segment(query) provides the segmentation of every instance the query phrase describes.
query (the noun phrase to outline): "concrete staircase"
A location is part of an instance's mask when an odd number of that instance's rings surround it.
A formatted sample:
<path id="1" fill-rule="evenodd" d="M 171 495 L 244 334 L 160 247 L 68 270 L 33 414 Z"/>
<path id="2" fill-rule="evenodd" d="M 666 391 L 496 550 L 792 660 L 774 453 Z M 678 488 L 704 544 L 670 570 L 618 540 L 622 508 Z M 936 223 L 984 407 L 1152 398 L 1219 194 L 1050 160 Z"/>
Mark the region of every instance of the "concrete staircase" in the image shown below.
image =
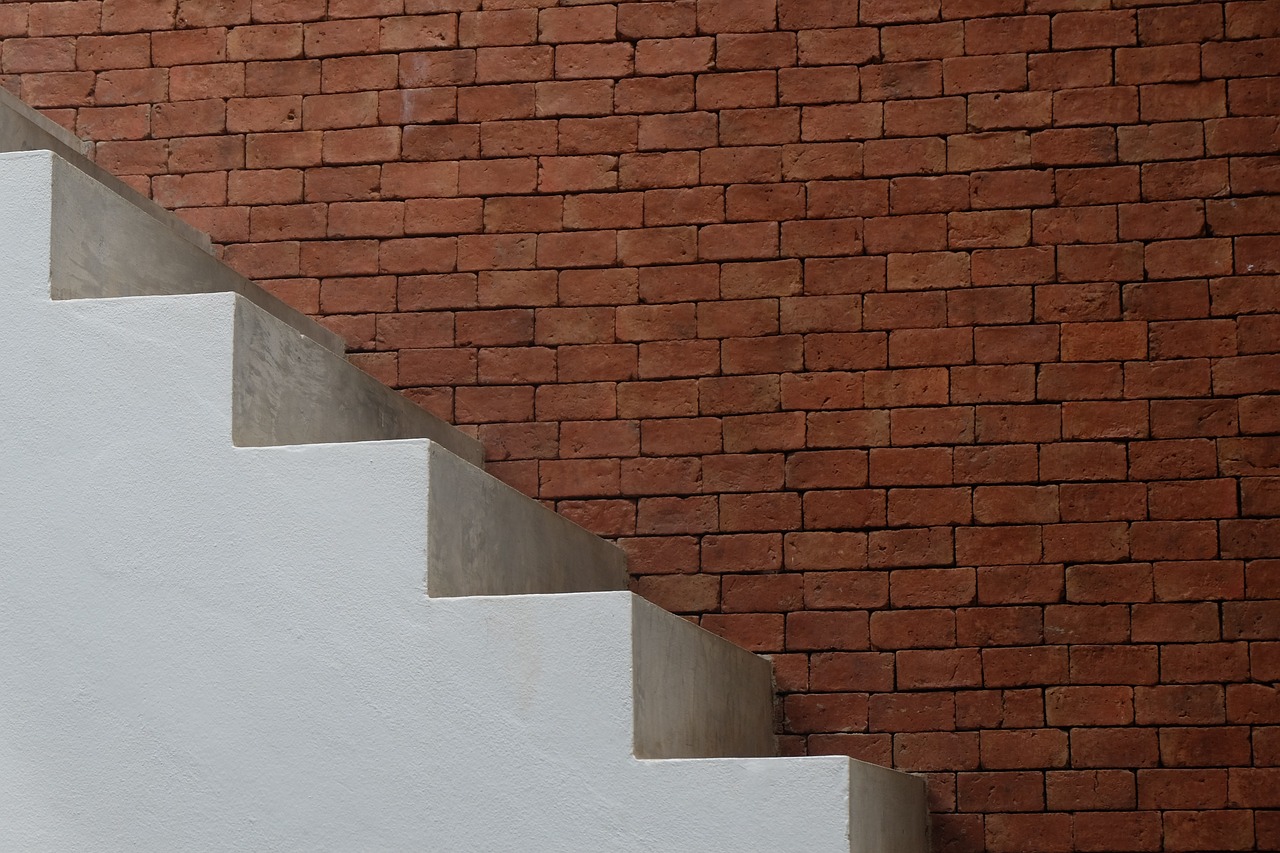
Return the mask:
<path id="1" fill-rule="evenodd" d="M 622 552 L 483 473 L 480 446 L 346 363 L 340 341 L 216 262 L 202 237 L 90 164 L 73 140 L 5 95 L 0 110 L 0 216 L 0 303 L 10 326 L 0 345 L 0 651 L 0 851 L 469 851 L 921 853 L 929 847 L 924 787 L 916 778 L 842 757 L 776 758 L 771 730 L 772 686 L 769 663 L 629 594 Z"/>

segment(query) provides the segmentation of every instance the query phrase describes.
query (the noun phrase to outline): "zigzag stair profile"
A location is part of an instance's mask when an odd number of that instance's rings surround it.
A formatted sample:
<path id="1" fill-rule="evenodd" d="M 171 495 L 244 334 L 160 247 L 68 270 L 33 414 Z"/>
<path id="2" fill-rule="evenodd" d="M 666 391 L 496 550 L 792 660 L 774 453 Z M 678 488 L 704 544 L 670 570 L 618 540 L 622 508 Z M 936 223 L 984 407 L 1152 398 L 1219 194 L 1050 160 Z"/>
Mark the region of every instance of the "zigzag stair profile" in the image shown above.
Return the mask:
<path id="1" fill-rule="evenodd" d="M 772 684 L 769 663 L 629 594 L 622 552 L 483 473 L 479 445 L 348 365 L 333 337 L 224 268 L 164 212 L 106 183 L 55 133 L 12 104 L 0 106 L 0 146 L 20 151 L 0 155 L 0 296 L 12 330 L 0 343 L 6 367 L 0 384 L 0 849 L 31 851 L 315 850 L 566 851 L 772 851 L 920 853 L 929 847 L 923 783 L 911 776 L 840 757 L 776 758 L 771 730 Z"/>

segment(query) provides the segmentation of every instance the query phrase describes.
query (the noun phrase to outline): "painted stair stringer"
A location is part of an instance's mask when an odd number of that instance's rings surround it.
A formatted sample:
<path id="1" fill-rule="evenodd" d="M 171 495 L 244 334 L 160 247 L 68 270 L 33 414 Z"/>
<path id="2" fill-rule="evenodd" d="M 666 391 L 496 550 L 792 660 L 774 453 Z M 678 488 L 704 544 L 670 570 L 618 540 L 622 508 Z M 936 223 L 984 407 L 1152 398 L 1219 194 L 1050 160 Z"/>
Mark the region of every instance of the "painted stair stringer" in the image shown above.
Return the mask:
<path id="1" fill-rule="evenodd" d="M 619 552 L 427 440 L 288 444 L 268 429 L 256 447 L 234 439 L 237 380 L 249 369 L 275 379 L 250 384 L 266 405 L 299 361 L 261 342 L 277 337 L 310 343 L 234 294 L 50 300 L 56 220 L 75 208 L 53 203 L 60 166 L 51 154 L 0 155 L 0 296 L 17 333 L 0 340 L 0 396 L 0 640 L 0 850 L 180 850 L 184 849 L 544 851 L 862 851 L 920 853 L 928 846 L 923 784 L 911 777 L 841 758 L 729 758 L 769 753 L 770 674 L 766 663 L 620 590 L 625 580 Z M 299 422 L 322 419 L 319 403 Z"/>

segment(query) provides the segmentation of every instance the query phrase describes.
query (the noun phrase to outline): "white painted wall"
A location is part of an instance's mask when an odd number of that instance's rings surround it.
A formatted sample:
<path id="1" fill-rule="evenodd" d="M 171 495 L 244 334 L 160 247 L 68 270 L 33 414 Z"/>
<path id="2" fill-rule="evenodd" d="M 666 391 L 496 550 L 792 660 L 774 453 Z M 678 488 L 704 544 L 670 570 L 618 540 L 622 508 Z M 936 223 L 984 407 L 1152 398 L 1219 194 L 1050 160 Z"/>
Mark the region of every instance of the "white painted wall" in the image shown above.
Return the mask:
<path id="1" fill-rule="evenodd" d="M 768 703 L 767 667 L 676 617 L 657 615 L 623 591 L 565 592 L 618 585 L 605 545 L 555 546 L 574 531 L 509 541 L 510 494 L 496 501 L 486 477 L 423 439 L 247 448 L 232 443 L 237 295 L 213 294 L 53 301 L 49 297 L 53 156 L 39 153 L 0 155 L 0 303 L 10 326 L 0 343 L 0 589 L 0 851 L 493 851 L 906 852 L 926 849 L 923 786 L 913 778 L 839 758 L 642 760 L 632 750 L 660 725 L 693 732 L 666 755 L 758 751 L 763 742 L 747 723 Z M 490 574 L 505 569 L 522 595 L 427 597 L 431 573 L 464 578 L 472 560 Z M 475 520 L 468 543 L 432 549 L 433 526 L 450 517 L 433 503 Z M 663 665 L 647 667 L 638 709 L 635 660 L 648 648 L 664 649 Z M 663 676 L 673 657 L 689 661 L 698 677 Z"/>

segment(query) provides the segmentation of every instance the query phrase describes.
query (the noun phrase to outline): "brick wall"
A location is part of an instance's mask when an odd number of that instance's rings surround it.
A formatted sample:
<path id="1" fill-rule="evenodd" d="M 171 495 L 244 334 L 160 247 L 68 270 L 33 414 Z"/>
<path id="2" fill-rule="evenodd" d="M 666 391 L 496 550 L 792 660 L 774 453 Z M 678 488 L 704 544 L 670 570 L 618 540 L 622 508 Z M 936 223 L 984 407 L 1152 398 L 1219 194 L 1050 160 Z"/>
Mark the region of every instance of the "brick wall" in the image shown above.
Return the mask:
<path id="1" fill-rule="evenodd" d="M 561 0 L 87 0 L 0 3 L 0 83 L 97 144 L 99 161 L 212 234 L 233 266 L 347 336 L 361 366 L 484 439 L 497 475 L 628 548 L 640 593 L 776 660 L 786 751 L 851 755 L 929 775 L 940 851 L 1271 850 L 1280 848 L 1280 90 L 1280 3 L 1111 0 L 812 0 L 684 0 L 614 4 Z"/>

